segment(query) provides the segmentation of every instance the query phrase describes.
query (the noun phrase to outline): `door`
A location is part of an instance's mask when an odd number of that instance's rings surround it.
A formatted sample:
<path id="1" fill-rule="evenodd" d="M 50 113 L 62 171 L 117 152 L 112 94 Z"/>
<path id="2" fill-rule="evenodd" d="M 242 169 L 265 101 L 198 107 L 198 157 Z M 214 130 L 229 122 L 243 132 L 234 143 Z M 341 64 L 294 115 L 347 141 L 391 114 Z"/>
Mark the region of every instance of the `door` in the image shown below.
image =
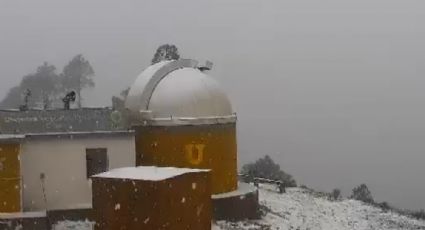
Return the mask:
<path id="1" fill-rule="evenodd" d="M 20 151 L 20 145 L 17 143 L 10 143 L 4 144 L 0 143 L 0 212 L 21 212 L 21 186 L 20 163 L 20 159 L 19 155 Z"/>
<path id="2" fill-rule="evenodd" d="M 105 148 L 96 148 L 94 149 L 86 149 L 86 158 L 87 174 L 87 178 L 89 178 L 94 175 L 104 172 L 108 171 L 109 161 L 108 163 L 107 149 Z"/>

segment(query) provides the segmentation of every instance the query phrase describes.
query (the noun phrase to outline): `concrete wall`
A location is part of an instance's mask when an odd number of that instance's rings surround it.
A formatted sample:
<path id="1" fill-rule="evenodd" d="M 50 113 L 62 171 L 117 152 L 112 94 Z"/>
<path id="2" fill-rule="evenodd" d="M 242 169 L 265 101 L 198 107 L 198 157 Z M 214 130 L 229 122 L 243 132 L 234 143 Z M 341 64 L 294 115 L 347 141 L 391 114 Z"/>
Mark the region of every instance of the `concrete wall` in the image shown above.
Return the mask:
<path id="1" fill-rule="evenodd" d="M 86 174 L 86 148 L 107 148 L 107 152 L 109 161 L 109 169 L 128 166 L 135 166 L 135 148 L 134 135 L 119 135 L 95 137 L 86 136 L 79 138 L 79 136 L 55 138 L 50 137 L 34 138 L 27 139 L 22 143 L 21 156 L 21 165 L 23 180 L 23 207 L 24 211 L 46 210 L 46 206 L 43 195 L 40 176 L 41 172 L 45 174 L 45 182 L 47 205 L 48 210 L 77 208 L 81 208 L 91 206 L 92 199 L 91 192 L 91 180 L 87 179 Z"/>

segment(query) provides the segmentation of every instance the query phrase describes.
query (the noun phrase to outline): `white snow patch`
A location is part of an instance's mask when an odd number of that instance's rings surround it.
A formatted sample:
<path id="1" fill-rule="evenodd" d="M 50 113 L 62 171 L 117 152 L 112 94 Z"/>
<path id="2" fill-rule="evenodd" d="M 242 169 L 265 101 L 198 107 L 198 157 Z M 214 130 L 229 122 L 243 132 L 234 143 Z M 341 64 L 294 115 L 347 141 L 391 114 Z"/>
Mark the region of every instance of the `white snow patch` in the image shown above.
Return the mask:
<path id="1" fill-rule="evenodd" d="M 144 220 L 144 224 L 147 224 L 149 222 L 150 218 L 149 217 Z"/>
<path id="2" fill-rule="evenodd" d="M 226 193 L 217 194 L 213 194 L 212 197 L 212 199 L 219 199 L 238 196 L 243 196 L 247 194 L 255 192 L 258 189 L 254 186 L 246 183 L 238 183 L 238 189 L 234 191 Z"/>
<path id="3" fill-rule="evenodd" d="M 4 140 L 15 139 L 21 139 L 25 138 L 25 135 L 21 135 L 5 134 L 0 134 L 0 140 Z"/>
<path id="4" fill-rule="evenodd" d="M 56 223 L 58 224 L 53 225 L 53 230 L 93 230 L 94 228 L 95 223 L 87 220 L 85 221 L 63 221 Z"/>
<path id="5" fill-rule="evenodd" d="M 0 219 L 8 219 L 25 218 L 31 218 L 46 217 L 46 212 L 44 211 L 35 211 L 33 212 L 26 212 L 8 213 L 0 213 Z"/>
<path id="6" fill-rule="evenodd" d="M 167 167 L 143 166 L 138 167 L 127 167 L 114 169 L 110 171 L 93 176 L 93 177 L 104 178 L 110 178 L 131 179 L 138 180 L 155 181 L 159 181 L 171 178 L 182 175 L 188 173 L 204 172 L 208 172 L 210 170 L 198 169 L 181 168 Z"/>

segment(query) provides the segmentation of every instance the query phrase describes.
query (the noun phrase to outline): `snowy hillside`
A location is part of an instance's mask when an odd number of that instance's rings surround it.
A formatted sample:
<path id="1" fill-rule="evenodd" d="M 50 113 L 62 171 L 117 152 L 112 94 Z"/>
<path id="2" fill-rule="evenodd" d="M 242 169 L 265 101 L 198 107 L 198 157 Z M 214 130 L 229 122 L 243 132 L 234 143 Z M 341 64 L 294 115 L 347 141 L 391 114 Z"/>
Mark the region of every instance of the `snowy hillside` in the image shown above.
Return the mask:
<path id="1" fill-rule="evenodd" d="M 284 230 L 288 229 L 299 230 L 376 230 L 425 229 L 425 222 L 414 219 L 391 212 L 384 212 L 380 209 L 366 205 L 358 201 L 353 200 L 331 201 L 314 195 L 310 192 L 301 188 L 295 188 L 287 189 L 287 194 L 279 194 L 273 189 L 268 189 L 264 187 L 260 189 L 260 200 L 263 205 L 270 209 L 263 220 L 255 221 L 248 221 L 241 223 L 233 223 L 219 222 L 212 228 L 215 230 L 261 230 L 265 229 L 276 230 Z"/>
<path id="2" fill-rule="evenodd" d="M 262 220 L 254 221 L 247 221 L 236 223 L 225 222 L 221 221 L 213 224 L 213 230 L 401 230 L 399 229 L 412 230 L 425 229 L 425 221 L 421 221 L 390 212 L 384 212 L 380 209 L 366 205 L 358 201 L 353 200 L 331 201 L 313 194 L 307 190 L 300 188 L 295 188 L 287 189 L 287 193 L 283 194 L 279 194 L 272 187 L 268 188 L 264 186 L 260 190 L 260 198 L 262 205 L 266 206 L 268 210 L 267 213 Z M 92 223 L 88 222 L 62 222 L 57 225 L 55 230 L 92 230 Z"/>

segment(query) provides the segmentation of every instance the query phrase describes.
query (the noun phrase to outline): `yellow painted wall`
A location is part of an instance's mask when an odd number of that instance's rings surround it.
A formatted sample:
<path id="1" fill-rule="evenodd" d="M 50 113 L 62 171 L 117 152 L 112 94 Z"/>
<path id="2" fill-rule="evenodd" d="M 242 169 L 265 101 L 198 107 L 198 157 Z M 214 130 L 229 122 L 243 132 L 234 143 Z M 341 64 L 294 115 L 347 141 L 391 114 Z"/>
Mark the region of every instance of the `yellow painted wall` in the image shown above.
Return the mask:
<path id="1" fill-rule="evenodd" d="M 136 128 L 136 165 L 143 165 L 170 166 L 178 167 L 212 169 L 212 193 L 215 194 L 233 191 L 237 189 L 237 158 L 236 125 L 234 122 L 229 124 L 199 125 L 173 126 L 148 126 Z"/>
<path id="2" fill-rule="evenodd" d="M 21 211 L 21 190 L 20 167 L 20 159 L 19 161 L 20 145 L 17 143 L 13 144 L 9 143 L 5 144 L 0 143 L 0 212 L 17 212 Z"/>

